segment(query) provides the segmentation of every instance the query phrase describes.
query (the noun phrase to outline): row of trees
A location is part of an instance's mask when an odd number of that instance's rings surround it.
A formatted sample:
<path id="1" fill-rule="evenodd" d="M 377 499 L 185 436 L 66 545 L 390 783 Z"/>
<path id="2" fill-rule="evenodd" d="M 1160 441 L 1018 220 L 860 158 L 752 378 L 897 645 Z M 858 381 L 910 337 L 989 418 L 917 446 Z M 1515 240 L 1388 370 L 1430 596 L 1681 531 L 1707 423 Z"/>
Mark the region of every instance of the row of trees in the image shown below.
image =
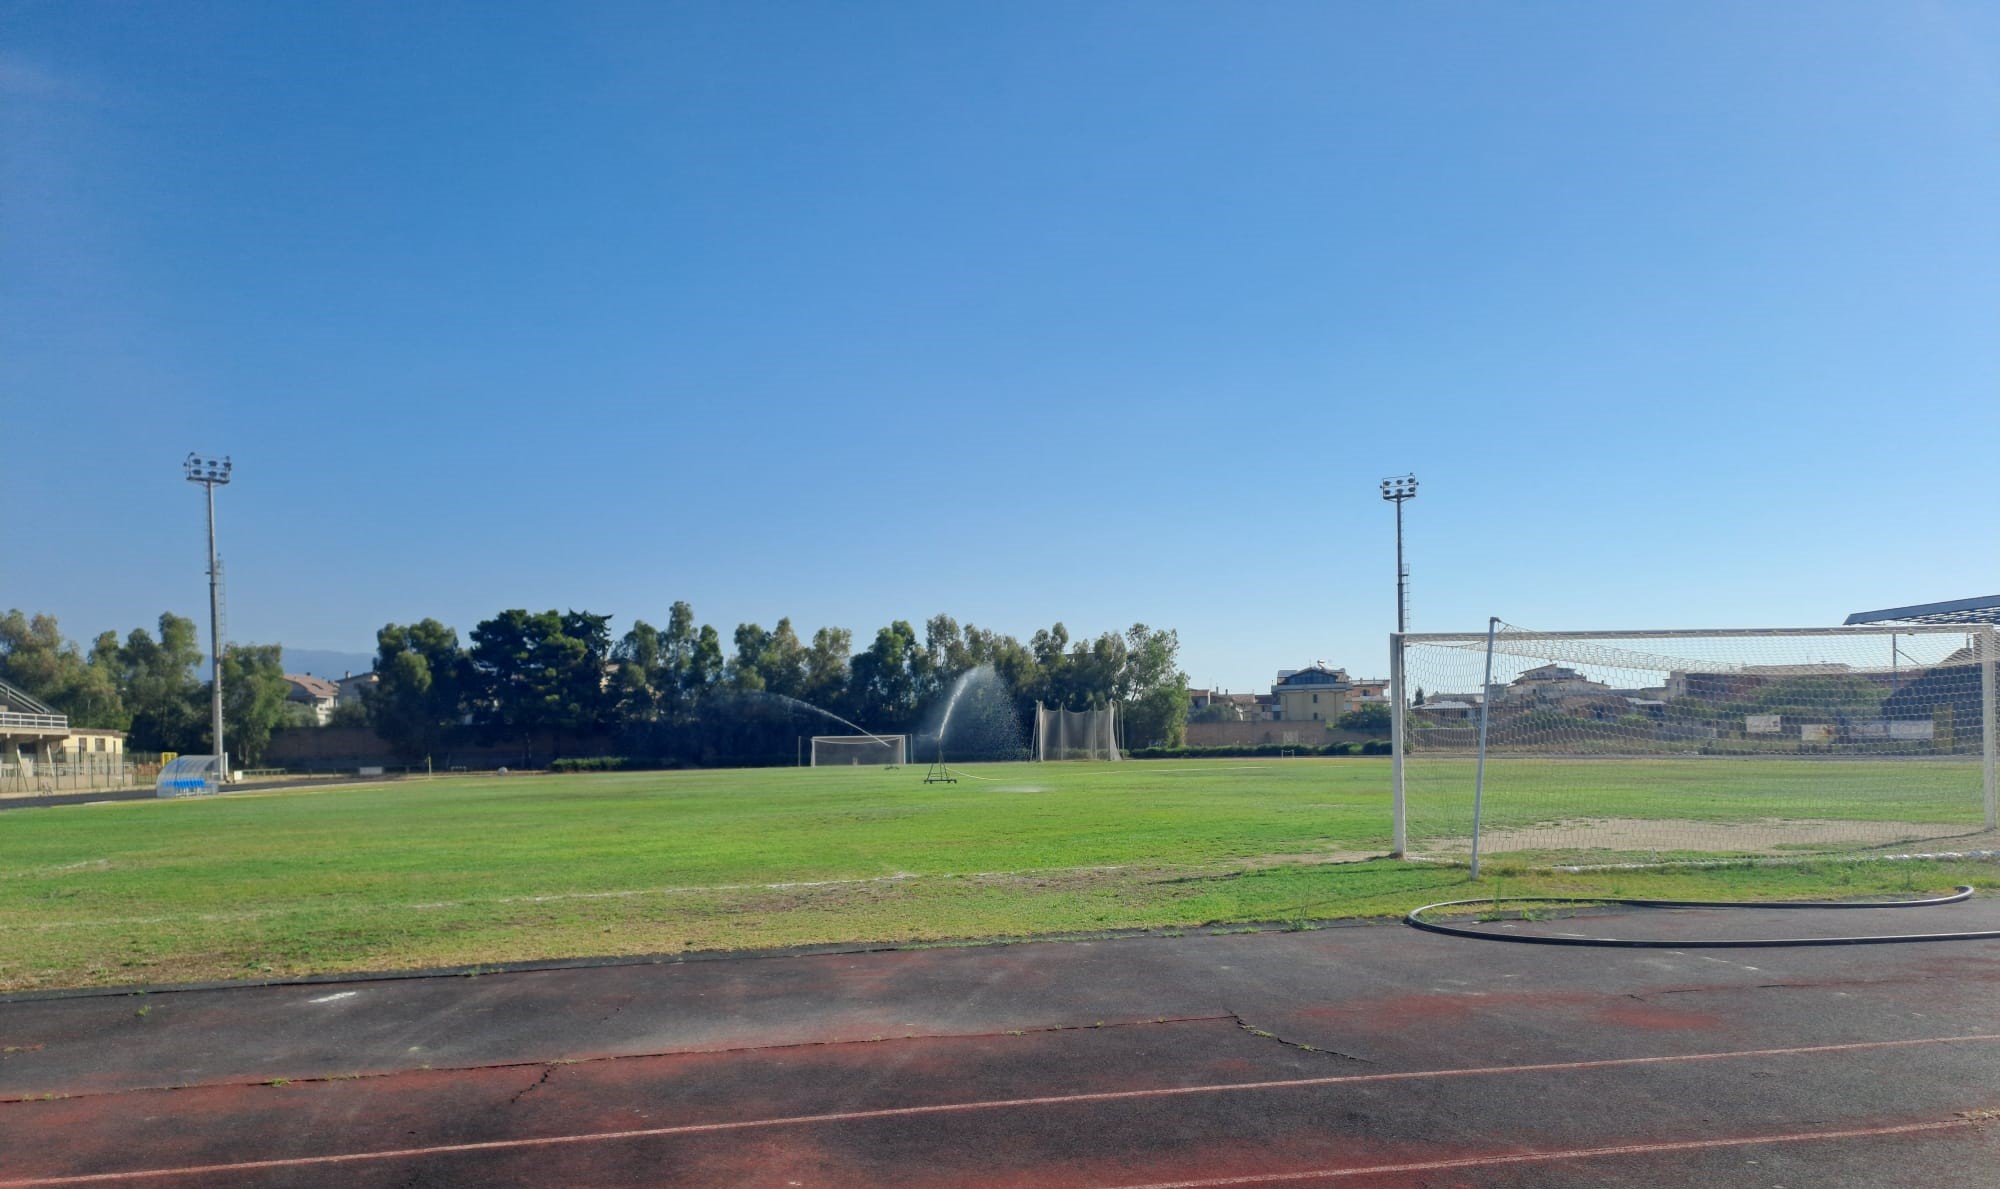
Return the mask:
<path id="1" fill-rule="evenodd" d="M 86 651 L 64 636 L 55 616 L 11 610 L 0 618 L 0 678 L 67 715 L 73 727 L 128 731 L 128 748 L 138 752 L 176 751 L 202 754 L 212 749 L 210 684 L 196 675 L 205 660 L 193 620 L 170 613 L 160 615 L 157 636 L 137 627 L 121 640 L 114 630 L 99 634 Z M 228 644 L 222 657 L 226 741 L 240 765 L 253 766 L 260 760 L 274 730 L 296 720 L 297 708 L 288 706 L 280 645 Z"/>
<path id="2" fill-rule="evenodd" d="M 614 640 L 607 616 L 586 611 L 507 611 L 474 626 L 464 647 L 455 630 L 434 619 L 385 626 L 377 635 L 377 687 L 369 697 L 369 716 L 378 733 L 405 756 L 438 755 L 462 739 L 494 743 L 548 739 L 557 752 L 585 738 L 613 737 L 623 753 L 698 763 L 788 756 L 805 704 L 882 733 L 918 733 L 934 718 L 953 683 L 970 671 L 989 665 L 1008 696 L 1022 737 L 1034 702 L 1080 708 L 1116 700 L 1124 706 L 1128 735 L 1134 742 L 1179 744 L 1185 736 L 1187 677 L 1177 668 L 1177 633 L 1142 625 L 1073 642 L 1062 623 L 1035 633 L 1027 643 L 938 614 L 921 632 L 901 619 L 879 630 L 867 648 L 856 654 L 850 630 L 823 626 L 807 642 L 786 618 L 770 629 L 751 622 L 736 626 L 727 649 L 717 628 L 697 622 L 689 603 L 676 602 L 662 627 L 640 619 Z M 816 720 L 807 733 L 833 733 L 844 729 Z"/>
<path id="3" fill-rule="evenodd" d="M 805 641 L 786 618 L 772 628 L 740 623 L 728 643 L 684 602 L 674 603 L 663 627 L 640 620 L 614 639 L 607 614 L 506 610 L 472 628 L 469 645 L 438 619 L 387 625 L 377 634 L 375 669 L 380 681 L 366 702 L 366 720 L 393 749 L 416 761 L 466 743 L 533 746 L 539 738 L 559 752 L 610 739 L 626 754 L 703 763 L 788 756 L 796 733 L 836 733 L 846 730 L 798 706 L 800 702 L 882 733 L 921 733 L 937 717 L 952 685 L 967 672 L 990 666 L 1024 742 L 1034 702 L 1079 709 L 1116 700 L 1121 706 L 1132 745 L 1182 743 L 1188 711 L 1187 678 L 1178 668 L 1176 632 L 1139 625 L 1074 640 L 1061 622 L 1021 640 L 939 614 L 918 629 L 901 619 L 881 628 L 858 654 L 849 629 L 823 626 Z M 0 677 L 68 715 L 75 726 L 127 730 L 132 751 L 209 751 L 209 686 L 198 674 L 205 660 L 193 621 L 167 612 L 157 631 L 102 632 L 86 650 L 65 638 L 54 616 L 15 611 L 0 619 Z M 256 765 L 276 728 L 311 723 L 309 708 L 288 703 L 280 645 L 228 644 L 222 653 L 226 740 L 239 766 Z"/>

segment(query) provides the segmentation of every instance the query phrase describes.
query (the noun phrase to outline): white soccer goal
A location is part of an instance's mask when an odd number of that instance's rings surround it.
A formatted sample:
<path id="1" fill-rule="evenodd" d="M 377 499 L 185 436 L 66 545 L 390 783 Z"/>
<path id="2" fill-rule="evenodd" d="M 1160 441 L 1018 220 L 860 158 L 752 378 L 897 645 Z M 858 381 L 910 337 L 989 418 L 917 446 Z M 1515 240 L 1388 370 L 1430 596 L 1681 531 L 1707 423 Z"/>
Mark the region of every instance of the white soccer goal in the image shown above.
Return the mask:
<path id="1" fill-rule="evenodd" d="M 1392 635 L 1394 849 L 1410 856 L 1461 859 L 1476 854 L 1537 864 L 1689 860 L 1714 857 L 1967 851 L 2000 847 L 1995 738 L 2000 736 L 1994 626 L 1868 626 L 1813 629 L 1538 632 L 1498 624 L 1488 633 Z"/>
<path id="2" fill-rule="evenodd" d="M 1034 758 L 1039 761 L 1075 760 L 1118 761 L 1122 759 L 1116 740 L 1117 702 L 1076 712 L 1060 707 L 1044 707 L 1037 701 L 1035 715 L 1035 739 Z"/>
<path id="3" fill-rule="evenodd" d="M 815 736 L 811 737 L 810 766 L 903 766 L 907 761 L 907 735 L 859 735 Z"/>

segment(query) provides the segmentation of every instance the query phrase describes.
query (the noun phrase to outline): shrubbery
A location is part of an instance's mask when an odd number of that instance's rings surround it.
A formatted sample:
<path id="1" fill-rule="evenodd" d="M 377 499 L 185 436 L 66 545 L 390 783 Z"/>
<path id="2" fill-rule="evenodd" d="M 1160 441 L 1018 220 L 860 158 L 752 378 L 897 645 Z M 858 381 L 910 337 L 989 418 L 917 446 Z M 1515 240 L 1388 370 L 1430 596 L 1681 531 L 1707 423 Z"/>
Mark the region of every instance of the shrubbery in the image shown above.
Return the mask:
<path id="1" fill-rule="evenodd" d="M 1323 745 L 1283 744 L 1228 745 L 1169 748 L 1153 747 L 1128 749 L 1124 754 L 1132 759 L 1279 757 L 1287 753 L 1299 756 L 1375 756 L 1391 754 L 1392 748 L 1389 740 L 1370 740 L 1362 742 L 1334 742 Z M 609 756 L 561 758 L 551 762 L 550 771 L 556 773 L 659 770 L 693 766 L 686 762 L 669 757 L 662 758 Z M 789 766 L 784 764 L 747 765 L 741 760 L 732 760 L 729 766 Z"/>
<path id="2" fill-rule="evenodd" d="M 1393 751 L 1389 740 L 1371 740 L 1363 742 L 1336 742 L 1322 745 L 1284 744 L 1259 744 L 1204 746 L 1173 748 L 1155 747 L 1130 749 L 1125 754 L 1133 759 L 1278 757 L 1288 753 L 1299 756 L 1365 756 L 1388 755 Z"/>
<path id="3" fill-rule="evenodd" d="M 629 757 L 570 757 L 553 760 L 549 770 L 554 773 L 592 772 L 653 769 L 662 766 L 656 761 L 637 760 Z"/>
<path id="4" fill-rule="evenodd" d="M 571 757 L 555 759 L 548 767 L 551 773 L 573 773 L 619 771 L 647 771 L 696 768 L 703 766 L 685 759 L 670 756 L 660 757 L 599 756 L 595 757 Z M 777 767 L 794 766 L 795 759 L 786 757 L 752 758 L 736 757 L 721 765 L 732 768 L 747 767 Z"/>

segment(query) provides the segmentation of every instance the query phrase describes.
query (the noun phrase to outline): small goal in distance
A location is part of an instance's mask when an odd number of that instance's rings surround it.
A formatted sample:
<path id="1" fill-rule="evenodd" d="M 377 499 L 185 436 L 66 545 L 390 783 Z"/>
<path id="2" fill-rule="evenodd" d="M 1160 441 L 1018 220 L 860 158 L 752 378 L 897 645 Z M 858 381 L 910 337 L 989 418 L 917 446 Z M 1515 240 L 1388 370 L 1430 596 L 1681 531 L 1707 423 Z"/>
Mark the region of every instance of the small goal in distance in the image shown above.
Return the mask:
<path id="1" fill-rule="evenodd" d="M 907 735 L 868 735 L 851 735 L 812 736 L 809 766 L 865 766 L 898 767 L 907 763 Z"/>

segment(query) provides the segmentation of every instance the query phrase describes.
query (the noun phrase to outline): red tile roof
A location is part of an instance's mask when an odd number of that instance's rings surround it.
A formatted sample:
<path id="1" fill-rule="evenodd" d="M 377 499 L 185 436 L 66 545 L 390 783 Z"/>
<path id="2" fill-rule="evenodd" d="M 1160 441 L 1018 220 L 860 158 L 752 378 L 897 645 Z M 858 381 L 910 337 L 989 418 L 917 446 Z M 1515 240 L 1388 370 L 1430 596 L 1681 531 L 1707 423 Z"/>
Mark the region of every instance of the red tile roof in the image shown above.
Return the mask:
<path id="1" fill-rule="evenodd" d="M 331 699 L 338 696 L 338 687 L 333 683 L 308 674 L 285 674 L 285 679 L 312 697 Z"/>

